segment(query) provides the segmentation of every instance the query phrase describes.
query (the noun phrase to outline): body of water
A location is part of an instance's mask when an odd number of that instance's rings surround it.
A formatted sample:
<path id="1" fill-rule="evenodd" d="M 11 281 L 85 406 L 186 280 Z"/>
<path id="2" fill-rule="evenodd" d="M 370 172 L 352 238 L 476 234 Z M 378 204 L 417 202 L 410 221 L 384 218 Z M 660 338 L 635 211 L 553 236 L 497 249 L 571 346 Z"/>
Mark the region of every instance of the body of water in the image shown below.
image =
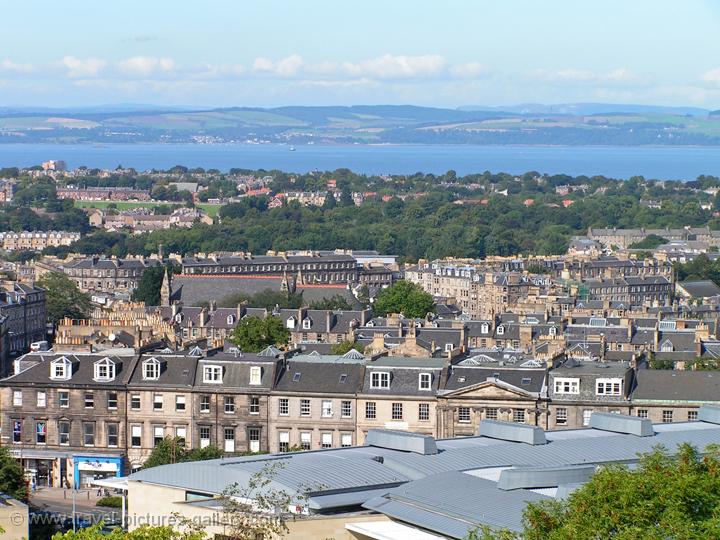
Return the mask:
<path id="1" fill-rule="evenodd" d="M 0 167 L 33 166 L 50 159 L 64 160 L 71 169 L 83 165 L 94 168 L 114 168 L 119 165 L 144 170 L 153 168 L 164 169 L 180 164 L 189 167 L 215 168 L 226 171 L 234 167 L 250 169 L 277 169 L 290 172 L 306 172 L 314 170 L 332 170 L 344 167 L 360 173 L 373 174 L 408 174 L 416 172 L 443 173 L 453 168 L 459 175 L 486 171 L 516 174 L 532 170 L 550 174 L 597 175 L 619 178 L 641 175 L 647 178 L 691 180 L 702 174 L 720 176 L 720 147 L 602 147 L 425 145 L 299 145 L 292 152 L 287 145 L 195 144 L 120 144 L 98 145 L 3 144 L 0 148 Z"/>

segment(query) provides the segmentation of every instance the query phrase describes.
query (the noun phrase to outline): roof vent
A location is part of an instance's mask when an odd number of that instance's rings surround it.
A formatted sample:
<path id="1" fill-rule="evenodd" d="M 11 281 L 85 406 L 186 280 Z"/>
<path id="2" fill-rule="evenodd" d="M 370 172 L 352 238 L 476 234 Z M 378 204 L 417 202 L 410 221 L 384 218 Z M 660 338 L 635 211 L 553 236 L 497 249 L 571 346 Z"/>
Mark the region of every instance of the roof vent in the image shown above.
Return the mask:
<path id="1" fill-rule="evenodd" d="M 481 436 L 515 442 L 520 442 L 532 445 L 541 445 L 547 443 L 544 430 L 540 427 L 507 422 L 503 422 L 490 420 L 481 420 L 477 434 Z"/>
<path id="2" fill-rule="evenodd" d="M 582 465 L 580 466 L 526 468 L 512 468 L 501 471 L 497 487 L 502 490 L 529 489 L 556 487 L 565 484 L 573 484 L 582 483 L 588 480 L 595 471 L 595 465 Z"/>
<path id="3" fill-rule="evenodd" d="M 370 429 L 366 438 L 365 445 L 370 446 L 394 450 L 411 452 L 423 455 L 428 455 L 437 454 L 438 451 L 435 440 L 432 436 L 402 431 L 392 430 Z"/>
<path id="4" fill-rule="evenodd" d="M 633 435 L 643 437 L 655 435 L 652 423 L 650 419 L 612 413 L 605 413 L 593 412 L 590 417 L 589 427 L 600 430 Z"/>
<path id="5" fill-rule="evenodd" d="M 703 422 L 715 424 L 720 424 L 720 407 L 704 405 L 699 408 L 698 415 L 698 420 Z"/>

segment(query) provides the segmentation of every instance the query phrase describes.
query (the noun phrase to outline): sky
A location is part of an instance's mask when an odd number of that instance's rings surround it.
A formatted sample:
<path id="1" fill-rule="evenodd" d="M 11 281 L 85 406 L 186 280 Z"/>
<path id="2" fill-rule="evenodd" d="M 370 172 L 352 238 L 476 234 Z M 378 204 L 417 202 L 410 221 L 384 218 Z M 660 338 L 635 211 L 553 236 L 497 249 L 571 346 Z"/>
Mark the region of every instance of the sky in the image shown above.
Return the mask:
<path id="1" fill-rule="evenodd" d="M 443 107 L 585 102 L 622 103 L 720 108 L 720 3 L 715 0 L 361 0 L 127 0 L 112 2 L 77 0 L 0 0 L 3 28 L 0 40 L 0 106 L 73 107 L 124 103 L 196 107 L 310 105 L 407 104 Z"/>

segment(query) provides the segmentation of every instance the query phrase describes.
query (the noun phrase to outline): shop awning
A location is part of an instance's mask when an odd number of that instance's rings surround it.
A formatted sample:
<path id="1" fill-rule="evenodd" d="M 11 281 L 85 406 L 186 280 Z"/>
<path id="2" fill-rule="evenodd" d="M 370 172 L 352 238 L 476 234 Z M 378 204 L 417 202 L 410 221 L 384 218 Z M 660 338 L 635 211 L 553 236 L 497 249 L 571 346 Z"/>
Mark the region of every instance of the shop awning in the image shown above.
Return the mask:
<path id="1" fill-rule="evenodd" d="M 91 480 L 91 484 L 96 486 L 125 491 L 127 491 L 128 487 L 128 482 L 127 477 L 109 477 L 107 478 Z"/>

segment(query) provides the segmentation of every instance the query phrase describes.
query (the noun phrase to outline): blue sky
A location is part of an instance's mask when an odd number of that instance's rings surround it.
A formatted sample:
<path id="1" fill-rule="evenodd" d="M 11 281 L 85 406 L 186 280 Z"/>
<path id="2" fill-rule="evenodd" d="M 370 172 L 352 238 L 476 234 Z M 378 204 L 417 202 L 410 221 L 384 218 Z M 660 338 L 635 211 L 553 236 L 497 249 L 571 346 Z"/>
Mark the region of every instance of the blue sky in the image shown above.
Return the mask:
<path id="1" fill-rule="evenodd" d="M 607 102 L 720 107 L 720 3 L 710 0 L 493 0 L 382 0 L 287 0 L 124 1 L 36 0 L 21 2 L 2 1 L 3 27 L 0 49 L 0 105 L 69 106 L 128 103 L 203 106 L 335 105 L 401 103 L 436 106 L 487 105 L 496 106 L 522 103 Z"/>

